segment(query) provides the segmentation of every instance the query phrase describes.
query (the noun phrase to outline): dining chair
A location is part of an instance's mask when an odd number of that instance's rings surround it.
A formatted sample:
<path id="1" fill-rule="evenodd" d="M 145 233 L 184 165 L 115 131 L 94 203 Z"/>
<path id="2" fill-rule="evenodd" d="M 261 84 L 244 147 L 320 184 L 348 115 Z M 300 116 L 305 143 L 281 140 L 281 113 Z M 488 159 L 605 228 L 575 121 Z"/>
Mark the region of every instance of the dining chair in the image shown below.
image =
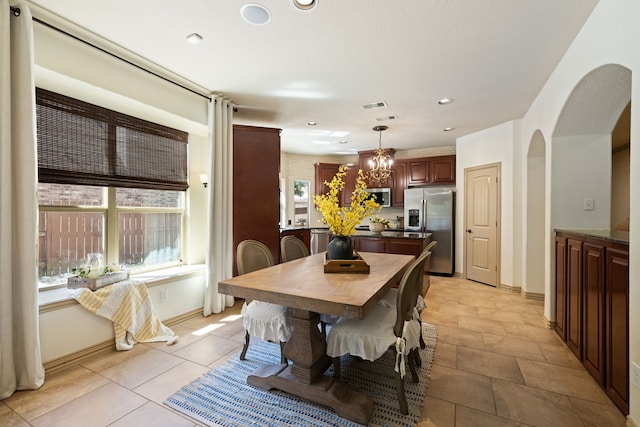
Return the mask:
<path id="1" fill-rule="evenodd" d="M 281 305 L 266 302 L 245 300 L 241 312 L 243 319 L 243 326 L 245 330 L 245 341 L 240 356 L 240 360 L 245 360 L 251 335 L 266 341 L 280 343 L 281 363 L 287 363 L 284 353 L 284 346 L 289 339 L 293 331 L 293 327 L 291 323 L 291 309 Z M 249 239 L 241 242 L 237 248 L 237 268 L 240 275 L 245 274 L 274 265 L 273 258 L 270 250 L 261 242 Z"/>
<path id="2" fill-rule="evenodd" d="M 327 339 L 327 353 L 333 360 L 334 376 L 340 378 L 340 357 L 347 354 L 360 357 L 365 360 L 374 361 L 381 357 L 389 350 L 394 351 L 395 367 L 395 373 L 400 411 L 404 414 L 408 414 L 408 407 L 404 390 L 404 377 L 406 372 L 405 355 L 407 360 L 414 384 L 419 381 L 416 369 L 416 354 L 419 348 L 420 330 L 420 324 L 415 318 L 416 295 L 421 284 L 420 278 L 424 273 L 424 266 L 432 252 L 426 251 L 411 263 L 403 275 L 397 291 L 395 304 L 379 304 L 363 319 L 342 318 L 330 329 Z"/>
<path id="3" fill-rule="evenodd" d="M 426 306 L 426 304 L 422 293 L 424 288 L 424 274 L 418 278 L 419 282 L 416 287 L 417 293 L 416 298 L 415 317 L 418 321 L 421 326 L 422 324 L 421 316 Z M 398 288 L 392 288 L 387 293 L 382 300 L 386 301 L 395 306 L 397 299 Z M 433 248 L 437 245 L 437 241 L 432 241 L 425 247 L 421 253 L 421 255 L 431 252 Z M 420 348 L 424 349 L 426 346 L 422 333 L 422 327 L 420 327 Z M 421 362 L 418 351 L 416 354 L 416 360 L 415 362 L 417 367 L 421 367 Z"/>
<path id="4" fill-rule="evenodd" d="M 424 287 L 424 274 L 420 279 L 419 292 L 417 296 L 416 310 L 418 321 L 422 324 L 421 317 L 422 313 L 426 307 L 426 303 L 424 299 L 423 293 Z M 437 241 L 431 241 L 423 251 L 423 253 L 428 252 L 432 252 L 433 248 L 437 245 Z M 420 332 L 420 346 L 423 350 L 426 346 L 422 333 L 422 326 Z M 418 360 L 418 366 L 420 366 L 420 362 Z M 428 277 L 427 280 L 431 280 Z"/>
<path id="5" fill-rule="evenodd" d="M 294 260 L 300 258 L 305 257 L 309 255 L 309 251 L 304 242 L 295 236 L 290 235 L 282 238 L 280 242 L 281 254 L 281 261 L 286 262 Z"/>
<path id="6" fill-rule="evenodd" d="M 282 262 L 287 262 L 310 255 L 309 252 L 305 244 L 298 238 L 294 236 L 286 236 L 281 239 L 280 245 L 281 247 L 281 258 Z M 326 337 L 326 331 L 327 325 L 333 325 L 339 318 L 339 316 L 324 314 L 320 314 L 320 323 L 322 335 Z"/>

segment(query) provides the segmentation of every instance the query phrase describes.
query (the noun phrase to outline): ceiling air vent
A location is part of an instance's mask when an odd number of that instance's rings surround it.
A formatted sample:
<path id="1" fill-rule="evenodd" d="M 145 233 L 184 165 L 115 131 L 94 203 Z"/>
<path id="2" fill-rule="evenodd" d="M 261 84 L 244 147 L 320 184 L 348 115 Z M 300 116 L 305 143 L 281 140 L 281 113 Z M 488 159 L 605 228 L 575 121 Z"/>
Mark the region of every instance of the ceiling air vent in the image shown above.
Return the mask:
<path id="1" fill-rule="evenodd" d="M 378 101 L 380 102 L 376 102 L 362 105 L 362 107 L 366 110 L 378 108 L 387 107 L 387 105 L 385 101 Z"/>
<path id="2" fill-rule="evenodd" d="M 397 115 L 388 115 L 390 116 L 385 116 L 376 118 L 376 121 L 380 122 L 384 121 L 395 120 L 398 118 Z"/>

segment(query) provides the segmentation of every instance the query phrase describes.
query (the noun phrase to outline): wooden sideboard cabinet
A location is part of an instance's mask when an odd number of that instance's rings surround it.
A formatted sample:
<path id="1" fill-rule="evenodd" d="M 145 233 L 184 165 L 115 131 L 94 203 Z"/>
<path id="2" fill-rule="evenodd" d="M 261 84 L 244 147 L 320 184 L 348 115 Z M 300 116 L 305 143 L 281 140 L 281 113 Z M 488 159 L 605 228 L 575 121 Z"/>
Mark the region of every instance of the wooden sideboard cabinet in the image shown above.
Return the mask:
<path id="1" fill-rule="evenodd" d="M 628 243 L 618 238 L 608 238 L 597 234 L 579 233 L 563 230 L 556 232 L 556 249 L 555 253 L 556 267 L 556 331 L 582 363 L 590 374 L 601 386 L 620 410 L 626 415 L 629 411 L 629 268 Z"/>

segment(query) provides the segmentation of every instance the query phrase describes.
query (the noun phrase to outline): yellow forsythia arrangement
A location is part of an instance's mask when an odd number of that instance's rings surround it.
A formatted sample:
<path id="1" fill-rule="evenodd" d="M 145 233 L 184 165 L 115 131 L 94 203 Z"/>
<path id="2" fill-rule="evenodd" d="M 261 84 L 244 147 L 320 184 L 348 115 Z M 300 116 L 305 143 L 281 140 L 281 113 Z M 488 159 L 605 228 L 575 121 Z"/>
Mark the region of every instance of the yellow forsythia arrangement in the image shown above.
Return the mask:
<path id="1" fill-rule="evenodd" d="M 330 189 L 325 195 L 313 195 L 314 203 L 321 213 L 323 217 L 320 222 L 327 224 L 333 235 L 342 236 L 351 236 L 355 231 L 355 227 L 365 218 L 381 210 L 381 206 L 372 199 L 366 189 L 366 183 L 363 171 L 360 169 L 357 176 L 356 185 L 351 197 L 351 206 L 347 207 L 340 207 L 338 195 L 340 191 L 344 189 L 344 178 L 349 168 L 342 164 L 336 174 L 329 182 L 324 182 Z"/>

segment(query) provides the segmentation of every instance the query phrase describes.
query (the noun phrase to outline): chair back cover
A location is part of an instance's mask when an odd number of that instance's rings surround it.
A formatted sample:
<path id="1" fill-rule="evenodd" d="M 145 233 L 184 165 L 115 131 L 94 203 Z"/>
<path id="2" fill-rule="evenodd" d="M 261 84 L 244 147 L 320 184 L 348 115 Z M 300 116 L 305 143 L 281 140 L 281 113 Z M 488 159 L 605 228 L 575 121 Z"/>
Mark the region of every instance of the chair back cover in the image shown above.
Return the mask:
<path id="1" fill-rule="evenodd" d="M 398 337 L 402 337 L 405 321 L 409 321 L 413 319 L 418 295 L 421 295 L 423 280 L 425 262 L 431 255 L 431 251 L 423 251 L 419 257 L 412 263 L 404 274 L 398 287 L 397 300 L 397 311 L 396 320 L 394 328 L 394 334 Z"/>
<path id="2" fill-rule="evenodd" d="M 240 275 L 261 269 L 269 267 L 274 265 L 273 257 L 271 252 L 267 246 L 258 241 L 249 239 L 250 240 L 241 241 L 237 248 L 237 264 L 238 272 Z"/>
<path id="3" fill-rule="evenodd" d="M 280 245 L 281 247 L 281 256 L 282 262 L 286 262 L 300 258 L 308 256 L 309 252 L 306 246 L 303 241 L 298 238 L 294 236 L 286 236 L 281 239 Z"/>

